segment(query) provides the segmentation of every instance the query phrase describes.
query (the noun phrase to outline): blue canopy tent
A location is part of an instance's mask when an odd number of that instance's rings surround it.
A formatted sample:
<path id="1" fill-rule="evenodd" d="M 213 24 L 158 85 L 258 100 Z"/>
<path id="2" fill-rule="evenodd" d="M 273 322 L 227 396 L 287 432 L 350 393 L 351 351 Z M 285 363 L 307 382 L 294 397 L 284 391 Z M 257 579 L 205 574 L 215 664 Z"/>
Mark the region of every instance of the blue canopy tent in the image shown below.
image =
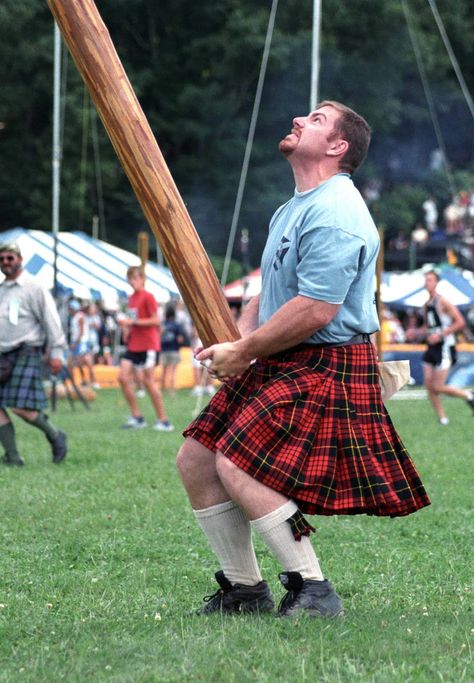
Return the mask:
<path id="1" fill-rule="evenodd" d="M 137 255 L 99 240 L 94 239 L 79 230 L 74 232 L 62 232 L 58 233 L 57 256 L 57 284 L 59 291 L 65 294 L 69 293 L 79 298 L 86 299 L 101 300 L 113 304 L 127 297 L 131 290 L 126 279 L 127 268 L 132 265 L 140 265 L 140 260 Z M 40 280 L 49 289 L 53 289 L 54 279 L 54 236 L 50 233 L 37 230 L 26 230 L 21 227 L 0 233 L 0 242 L 16 242 L 21 249 L 25 269 Z M 179 297 L 179 291 L 168 268 L 150 262 L 146 264 L 147 288 L 160 303 L 165 303 L 171 299 Z"/>

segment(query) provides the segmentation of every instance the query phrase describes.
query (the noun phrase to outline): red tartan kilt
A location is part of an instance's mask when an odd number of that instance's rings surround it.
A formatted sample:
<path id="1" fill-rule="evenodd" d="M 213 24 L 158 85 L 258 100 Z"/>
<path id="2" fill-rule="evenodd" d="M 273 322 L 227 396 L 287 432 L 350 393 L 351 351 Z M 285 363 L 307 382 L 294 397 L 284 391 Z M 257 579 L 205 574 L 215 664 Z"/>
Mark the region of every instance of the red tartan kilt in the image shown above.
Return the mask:
<path id="1" fill-rule="evenodd" d="M 184 435 L 195 439 L 212 451 L 220 451 L 234 463 L 260 482 L 296 501 L 301 511 L 307 514 L 364 514 L 398 516 L 410 514 L 430 503 L 413 463 L 398 435 L 382 402 L 375 351 L 371 343 L 337 347 L 318 347 L 284 352 L 256 361 L 240 379 L 224 384 L 203 411 L 185 430 Z"/>

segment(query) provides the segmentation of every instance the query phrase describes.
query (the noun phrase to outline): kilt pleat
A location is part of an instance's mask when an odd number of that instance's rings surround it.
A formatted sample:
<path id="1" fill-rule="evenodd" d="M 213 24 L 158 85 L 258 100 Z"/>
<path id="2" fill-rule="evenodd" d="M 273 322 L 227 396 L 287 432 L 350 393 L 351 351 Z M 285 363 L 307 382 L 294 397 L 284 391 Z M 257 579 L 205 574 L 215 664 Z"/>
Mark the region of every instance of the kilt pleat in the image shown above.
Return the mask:
<path id="1" fill-rule="evenodd" d="M 413 463 L 394 427 L 382 401 L 374 346 L 368 343 L 338 347 L 320 347 L 291 350 L 255 362 L 242 377 L 223 385 L 202 412 L 185 430 L 184 435 L 194 438 L 212 451 L 220 451 L 235 464 L 262 483 L 296 501 L 301 511 L 307 514 L 370 514 L 384 516 L 400 516 L 410 514 L 430 503 Z"/>
<path id="2" fill-rule="evenodd" d="M 23 349 L 18 351 L 14 368 L 11 376 L 5 384 L 0 386 L 0 408 L 12 407 L 21 408 L 29 410 L 42 410 L 48 405 L 42 382 L 42 356 L 40 348 L 37 350 L 30 347 L 28 350 Z"/>

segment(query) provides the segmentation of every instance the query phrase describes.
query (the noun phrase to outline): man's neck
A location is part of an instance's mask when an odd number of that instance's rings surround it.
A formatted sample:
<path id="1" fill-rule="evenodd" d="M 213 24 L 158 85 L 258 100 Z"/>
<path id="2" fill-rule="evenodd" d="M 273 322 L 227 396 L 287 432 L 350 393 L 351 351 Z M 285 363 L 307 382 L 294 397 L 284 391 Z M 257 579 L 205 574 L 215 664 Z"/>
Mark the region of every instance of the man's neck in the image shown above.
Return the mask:
<path id="1" fill-rule="evenodd" d="M 293 169 L 296 188 L 298 192 L 303 192 L 314 189 L 331 178 L 341 172 L 338 168 L 333 168 L 329 169 L 325 168 L 315 168 L 313 167 L 309 168 L 299 167 Z"/>

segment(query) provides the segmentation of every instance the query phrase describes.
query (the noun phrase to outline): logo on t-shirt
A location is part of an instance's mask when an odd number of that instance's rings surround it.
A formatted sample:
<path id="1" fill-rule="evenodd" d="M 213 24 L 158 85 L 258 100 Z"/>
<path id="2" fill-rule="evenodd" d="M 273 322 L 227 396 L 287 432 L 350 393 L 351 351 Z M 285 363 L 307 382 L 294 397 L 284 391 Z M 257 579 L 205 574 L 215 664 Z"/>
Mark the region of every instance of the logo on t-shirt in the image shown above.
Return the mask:
<path id="1" fill-rule="evenodd" d="M 290 245 L 290 240 L 283 236 L 275 256 L 275 259 L 273 263 L 273 267 L 276 271 L 279 269 L 287 252 L 288 252 L 290 248 L 289 243 Z"/>

